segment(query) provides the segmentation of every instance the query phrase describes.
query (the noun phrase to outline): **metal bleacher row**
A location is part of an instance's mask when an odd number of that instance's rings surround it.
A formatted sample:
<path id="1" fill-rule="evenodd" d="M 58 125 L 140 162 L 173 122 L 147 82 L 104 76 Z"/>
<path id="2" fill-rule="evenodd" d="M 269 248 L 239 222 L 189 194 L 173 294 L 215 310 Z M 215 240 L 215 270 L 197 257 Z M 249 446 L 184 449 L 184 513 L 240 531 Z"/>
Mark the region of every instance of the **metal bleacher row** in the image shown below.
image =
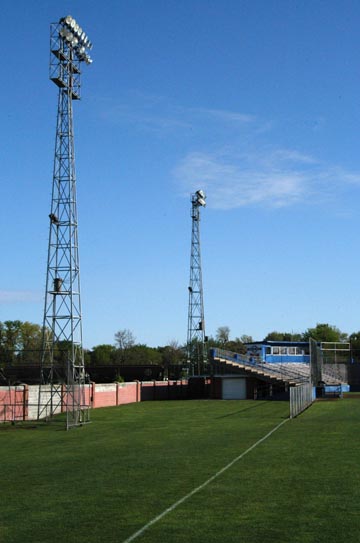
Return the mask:
<path id="1" fill-rule="evenodd" d="M 269 379 L 273 381 L 281 382 L 290 386 L 295 386 L 310 381 L 310 364 L 306 363 L 295 363 L 290 362 L 282 363 L 266 363 L 251 356 L 243 355 L 229 351 L 222 350 L 222 349 L 215 348 L 210 350 L 211 357 L 214 363 L 223 366 L 230 371 L 240 369 L 248 374 L 261 379 Z M 339 384 L 339 376 L 327 369 L 323 371 L 322 375 L 327 385 L 334 385 Z"/>

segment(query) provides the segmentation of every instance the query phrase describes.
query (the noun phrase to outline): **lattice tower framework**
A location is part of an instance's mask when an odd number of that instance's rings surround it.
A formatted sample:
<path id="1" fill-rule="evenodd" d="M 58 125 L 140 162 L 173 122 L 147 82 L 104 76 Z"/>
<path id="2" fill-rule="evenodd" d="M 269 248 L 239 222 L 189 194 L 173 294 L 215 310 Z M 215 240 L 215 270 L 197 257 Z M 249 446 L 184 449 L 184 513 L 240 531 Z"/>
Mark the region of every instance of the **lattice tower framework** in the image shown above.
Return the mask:
<path id="1" fill-rule="evenodd" d="M 191 246 L 190 271 L 188 311 L 187 346 L 187 368 L 190 376 L 197 375 L 202 375 L 208 371 L 206 341 L 204 312 L 202 270 L 201 261 L 200 226 L 200 208 L 206 206 L 204 191 L 200 190 L 191 195 L 191 213 L 192 223 Z"/>
<path id="2" fill-rule="evenodd" d="M 56 134 L 49 233 L 46 282 L 43 327 L 43 333 L 39 395 L 38 418 L 49 419 L 61 411 L 66 411 L 66 425 L 67 429 L 90 421 L 89 404 L 86 393 L 86 378 L 82 337 L 82 325 L 78 231 L 73 119 L 73 101 L 80 100 L 81 66 L 92 62 L 87 51 L 93 47 L 86 34 L 71 15 L 50 26 L 50 78 L 58 88 L 58 100 Z"/>

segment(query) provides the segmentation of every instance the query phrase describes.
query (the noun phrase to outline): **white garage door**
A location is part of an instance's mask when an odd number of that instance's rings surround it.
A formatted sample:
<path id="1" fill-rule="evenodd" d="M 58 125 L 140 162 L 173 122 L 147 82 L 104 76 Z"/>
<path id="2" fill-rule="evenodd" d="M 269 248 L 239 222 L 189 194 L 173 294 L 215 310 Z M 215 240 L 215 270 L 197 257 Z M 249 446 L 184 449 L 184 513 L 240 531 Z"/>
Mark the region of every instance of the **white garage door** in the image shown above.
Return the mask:
<path id="1" fill-rule="evenodd" d="M 222 399 L 246 399 L 246 379 L 242 378 L 224 378 L 222 381 Z"/>

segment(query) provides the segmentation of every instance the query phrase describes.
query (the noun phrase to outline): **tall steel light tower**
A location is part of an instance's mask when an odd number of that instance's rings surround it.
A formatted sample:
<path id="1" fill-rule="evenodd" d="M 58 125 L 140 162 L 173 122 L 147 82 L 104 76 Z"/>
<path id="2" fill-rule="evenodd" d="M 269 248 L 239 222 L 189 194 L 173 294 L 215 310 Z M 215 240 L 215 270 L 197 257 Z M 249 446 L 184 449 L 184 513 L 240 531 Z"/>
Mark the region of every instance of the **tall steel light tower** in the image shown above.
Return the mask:
<path id="1" fill-rule="evenodd" d="M 76 185 L 72 102 L 80 99 L 80 87 L 81 65 L 93 63 L 87 51 L 93 47 L 90 40 L 74 18 L 67 16 L 51 24 L 50 37 L 50 78 L 58 87 L 58 102 L 56 136 L 51 205 L 45 301 L 43 327 L 43 339 L 41 363 L 41 379 L 38 414 L 39 418 L 50 417 L 62 410 L 67 412 L 67 428 L 89 422 L 89 407 L 85 400 L 85 372 L 82 339 L 82 324 L 80 290 L 80 277 L 78 247 L 78 226 L 76 196 Z"/>
<path id="2" fill-rule="evenodd" d="M 188 318 L 187 343 L 187 362 L 190 375 L 200 375 L 206 371 L 207 367 L 207 357 L 205 327 L 203 299 L 202 271 L 201 266 L 200 233 L 200 208 L 206 206 L 206 196 L 202 190 L 198 190 L 197 192 L 191 195 L 192 236 L 191 241 L 190 282 L 188 289 L 189 293 Z"/>

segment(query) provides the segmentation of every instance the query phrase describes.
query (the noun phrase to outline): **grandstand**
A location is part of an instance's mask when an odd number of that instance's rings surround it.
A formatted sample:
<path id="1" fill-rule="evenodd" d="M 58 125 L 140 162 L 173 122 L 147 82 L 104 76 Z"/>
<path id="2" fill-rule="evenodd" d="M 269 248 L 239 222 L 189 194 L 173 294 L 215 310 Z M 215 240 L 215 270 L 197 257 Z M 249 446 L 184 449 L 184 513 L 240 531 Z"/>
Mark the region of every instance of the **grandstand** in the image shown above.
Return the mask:
<path id="1" fill-rule="evenodd" d="M 228 378 L 232 375 L 241 376 L 249 382 L 257 383 L 256 390 L 261 383 L 263 388 L 276 385 L 278 391 L 287 392 L 290 387 L 294 387 L 308 383 L 321 390 L 316 392 L 320 395 L 325 395 L 326 391 L 340 394 L 349 388 L 342 368 L 335 364 L 323 364 L 321 347 L 314 341 L 311 346 L 307 362 L 290 361 L 286 354 L 287 361 L 281 362 L 268 362 L 262 359 L 261 355 L 254 356 L 251 350 L 245 355 L 240 354 L 216 348 L 209 351 L 215 375 L 222 375 Z M 247 393 L 248 398 L 253 396 L 254 385 Z"/>
<path id="2" fill-rule="evenodd" d="M 261 379 L 268 379 L 272 381 L 292 386 L 309 380 L 309 366 L 301 363 L 275 363 L 269 364 L 260 360 L 256 360 L 246 355 L 241 355 L 233 352 L 220 349 L 211 349 L 210 354 L 214 364 L 218 366 L 222 366 L 222 369 L 228 370 L 230 374 L 234 370 L 241 370 L 249 376 L 255 377 Z"/>

